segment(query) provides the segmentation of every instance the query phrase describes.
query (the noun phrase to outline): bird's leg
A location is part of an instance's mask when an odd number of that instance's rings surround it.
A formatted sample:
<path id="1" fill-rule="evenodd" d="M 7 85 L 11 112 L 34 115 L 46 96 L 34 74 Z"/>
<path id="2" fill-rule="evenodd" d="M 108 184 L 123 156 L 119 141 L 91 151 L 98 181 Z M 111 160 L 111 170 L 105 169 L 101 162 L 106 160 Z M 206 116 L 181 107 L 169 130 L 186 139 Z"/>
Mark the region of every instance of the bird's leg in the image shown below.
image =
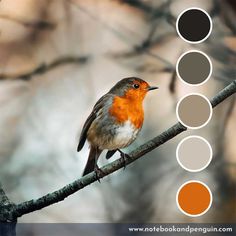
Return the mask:
<path id="1" fill-rule="evenodd" d="M 94 170 L 96 177 L 97 181 L 100 183 L 101 183 L 99 175 L 103 174 L 104 172 L 99 168 L 97 164 L 96 163 Z"/>
<path id="2" fill-rule="evenodd" d="M 99 176 L 100 175 L 105 173 L 98 167 L 97 163 L 99 155 L 98 154 L 98 149 L 96 149 L 96 150 L 95 165 L 94 170 L 96 177 L 97 180 L 100 184 L 101 182 Z"/>
<path id="3" fill-rule="evenodd" d="M 119 149 L 116 150 L 121 154 L 121 157 L 124 163 L 124 170 L 126 168 L 127 158 L 129 158 L 129 155 L 123 152 Z"/>

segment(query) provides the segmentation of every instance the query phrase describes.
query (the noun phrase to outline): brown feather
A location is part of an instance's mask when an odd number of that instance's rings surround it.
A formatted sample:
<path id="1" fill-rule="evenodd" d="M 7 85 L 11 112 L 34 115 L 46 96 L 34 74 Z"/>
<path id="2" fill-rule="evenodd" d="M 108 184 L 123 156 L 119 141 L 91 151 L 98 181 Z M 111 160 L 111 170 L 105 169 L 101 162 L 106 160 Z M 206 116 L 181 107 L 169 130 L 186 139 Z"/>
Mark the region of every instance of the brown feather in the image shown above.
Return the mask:
<path id="1" fill-rule="evenodd" d="M 99 111 L 104 105 L 104 102 L 112 97 L 113 97 L 113 95 L 108 93 L 109 94 L 106 94 L 100 98 L 93 108 L 92 112 L 91 113 L 86 120 L 81 133 L 78 146 L 77 149 L 78 152 L 82 149 L 84 145 L 87 138 L 87 133 L 92 123 L 96 118 Z"/>

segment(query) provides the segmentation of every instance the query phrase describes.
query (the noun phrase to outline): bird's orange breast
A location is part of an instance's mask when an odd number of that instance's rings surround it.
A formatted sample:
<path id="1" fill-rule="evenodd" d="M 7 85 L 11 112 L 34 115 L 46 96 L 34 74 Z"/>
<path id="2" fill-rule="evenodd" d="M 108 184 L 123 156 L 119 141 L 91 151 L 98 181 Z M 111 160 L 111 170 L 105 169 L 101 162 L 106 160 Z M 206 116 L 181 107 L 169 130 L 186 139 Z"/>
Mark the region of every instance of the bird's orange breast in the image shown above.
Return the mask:
<path id="1" fill-rule="evenodd" d="M 144 99 L 136 99 L 130 100 L 132 99 L 127 99 L 126 97 L 122 97 L 116 96 L 113 101 L 113 103 L 109 111 L 110 115 L 114 117 L 115 117 L 116 121 L 121 124 L 129 120 L 135 127 L 135 128 L 140 129 L 142 126 L 144 118 L 144 114 L 143 110 L 142 101 Z"/>

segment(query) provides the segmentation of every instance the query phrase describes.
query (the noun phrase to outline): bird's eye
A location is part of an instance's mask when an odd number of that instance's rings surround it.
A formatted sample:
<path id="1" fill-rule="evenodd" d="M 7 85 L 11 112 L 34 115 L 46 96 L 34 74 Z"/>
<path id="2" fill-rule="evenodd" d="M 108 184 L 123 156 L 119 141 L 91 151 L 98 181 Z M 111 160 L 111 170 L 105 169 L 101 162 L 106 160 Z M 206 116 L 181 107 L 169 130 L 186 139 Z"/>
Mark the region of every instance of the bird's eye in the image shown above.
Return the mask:
<path id="1" fill-rule="evenodd" d="M 136 89 L 138 89 L 140 87 L 139 84 L 135 84 L 132 86 Z"/>

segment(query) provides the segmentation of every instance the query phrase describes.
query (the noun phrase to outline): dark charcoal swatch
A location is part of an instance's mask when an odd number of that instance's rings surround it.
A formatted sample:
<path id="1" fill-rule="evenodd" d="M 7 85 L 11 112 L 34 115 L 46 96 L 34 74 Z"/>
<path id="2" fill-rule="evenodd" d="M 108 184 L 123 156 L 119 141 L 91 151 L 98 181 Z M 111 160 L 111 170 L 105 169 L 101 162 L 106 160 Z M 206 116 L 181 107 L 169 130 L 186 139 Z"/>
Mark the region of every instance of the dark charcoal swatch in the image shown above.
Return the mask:
<path id="1" fill-rule="evenodd" d="M 202 11 L 197 9 L 191 9 L 183 13 L 179 19 L 177 27 L 178 27 L 179 32 L 183 38 L 187 40 L 187 41 L 196 42 L 203 40 L 208 34 L 210 30 L 211 26 L 210 20 L 206 14 Z"/>

